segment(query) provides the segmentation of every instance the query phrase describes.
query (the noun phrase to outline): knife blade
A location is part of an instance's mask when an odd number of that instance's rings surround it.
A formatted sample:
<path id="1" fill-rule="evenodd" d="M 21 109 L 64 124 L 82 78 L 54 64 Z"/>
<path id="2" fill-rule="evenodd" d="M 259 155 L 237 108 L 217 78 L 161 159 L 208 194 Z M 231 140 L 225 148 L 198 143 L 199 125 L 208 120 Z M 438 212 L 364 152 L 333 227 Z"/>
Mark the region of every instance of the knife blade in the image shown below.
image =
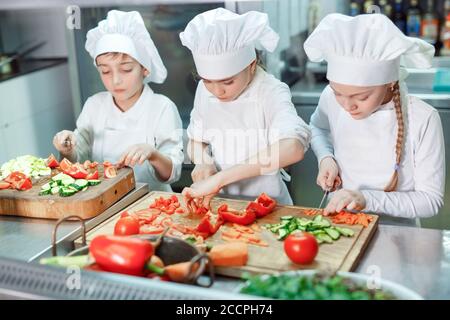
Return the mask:
<path id="1" fill-rule="evenodd" d="M 318 209 L 320 210 L 322 207 L 322 206 L 330 191 L 329 189 L 328 189 L 324 191 L 324 194 L 319 205 Z"/>

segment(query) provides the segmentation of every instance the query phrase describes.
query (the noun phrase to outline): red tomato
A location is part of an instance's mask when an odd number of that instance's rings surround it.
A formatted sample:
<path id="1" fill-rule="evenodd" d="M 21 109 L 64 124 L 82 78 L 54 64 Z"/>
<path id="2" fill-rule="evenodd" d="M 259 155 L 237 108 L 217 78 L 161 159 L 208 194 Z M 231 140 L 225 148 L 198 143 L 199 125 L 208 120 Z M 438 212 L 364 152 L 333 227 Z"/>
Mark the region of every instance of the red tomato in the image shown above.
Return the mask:
<path id="1" fill-rule="evenodd" d="M 10 188 L 10 183 L 2 181 L 0 181 L 0 190 L 6 189 Z"/>
<path id="2" fill-rule="evenodd" d="M 113 178 L 117 176 L 117 172 L 115 167 L 113 166 L 109 166 L 104 168 L 104 174 L 105 178 Z"/>
<path id="3" fill-rule="evenodd" d="M 68 160 L 65 158 L 60 162 L 59 166 L 62 171 L 66 171 L 70 169 L 72 167 L 72 163 Z"/>
<path id="4" fill-rule="evenodd" d="M 94 162 L 96 161 L 92 162 L 90 165 L 90 168 L 93 169 L 97 167 L 98 166 L 98 162 Z"/>
<path id="5" fill-rule="evenodd" d="M 14 171 L 16 172 L 13 172 L 4 179 L 5 182 L 12 183 L 16 183 L 23 180 L 27 179 L 26 175 L 18 171 Z"/>
<path id="6" fill-rule="evenodd" d="M 91 166 L 91 162 L 90 160 L 86 160 L 83 164 L 84 169 L 86 169 L 86 170 L 90 168 Z"/>
<path id="7" fill-rule="evenodd" d="M 52 153 L 47 159 L 46 162 L 48 167 L 51 168 L 55 168 L 59 166 L 59 164 L 56 158 Z"/>
<path id="8" fill-rule="evenodd" d="M 103 164 L 103 165 L 105 168 L 108 167 L 112 166 L 112 163 L 108 161 L 104 161 Z"/>
<path id="9" fill-rule="evenodd" d="M 140 226 L 139 222 L 135 219 L 133 217 L 127 216 L 129 217 L 124 217 L 119 219 L 115 225 L 114 231 L 114 235 L 120 235 L 118 236 L 126 235 L 130 235 L 139 234 Z"/>
<path id="10" fill-rule="evenodd" d="M 30 178 L 26 178 L 28 179 L 21 180 L 18 184 L 18 185 L 17 189 L 22 190 L 28 190 L 32 188 L 32 183 Z"/>
<path id="11" fill-rule="evenodd" d="M 315 238 L 312 234 L 306 232 L 296 231 L 291 234 L 285 239 L 284 244 L 284 249 L 286 254 L 293 263 L 300 264 L 309 264 L 313 262 L 318 252 L 318 244 Z"/>
<path id="12" fill-rule="evenodd" d="M 95 180 L 99 179 L 99 175 L 97 170 L 92 173 L 90 173 L 86 176 L 86 180 Z"/>

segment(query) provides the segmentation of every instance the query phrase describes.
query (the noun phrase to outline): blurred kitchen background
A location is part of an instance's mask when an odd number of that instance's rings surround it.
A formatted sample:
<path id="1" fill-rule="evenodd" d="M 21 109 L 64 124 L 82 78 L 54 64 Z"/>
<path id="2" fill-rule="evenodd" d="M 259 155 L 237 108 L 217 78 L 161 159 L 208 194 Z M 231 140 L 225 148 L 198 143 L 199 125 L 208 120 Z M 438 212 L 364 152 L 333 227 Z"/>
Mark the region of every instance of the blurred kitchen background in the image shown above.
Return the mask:
<path id="1" fill-rule="evenodd" d="M 422 220 L 422 227 L 450 229 L 450 31 L 450 0 L 381 0 L 377 1 L 283 0 L 249 1 L 179 0 L 87 1 L 27 0 L 5 1 L 1 0 L 0 8 L 0 164 L 20 155 L 29 154 L 44 157 L 56 152 L 52 145 L 52 136 L 62 129 L 74 129 L 76 120 L 87 98 L 104 89 L 92 60 L 84 48 L 86 33 L 105 17 L 109 10 L 116 9 L 127 11 L 136 10 L 142 14 L 146 24 L 168 70 L 168 78 L 163 85 L 151 85 L 155 91 L 167 95 L 177 104 L 185 129 L 188 125 L 196 84 L 192 74 L 194 66 L 190 52 L 180 44 L 178 35 L 196 14 L 220 6 L 241 13 L 251 10 L 258 10 L 268 13 L 272 27 L 281 35 L 280 43 L 275 53 L 262 57 L 268 71 L 291 86 L 293 101 L 300 116 L 308 122 L 317 104 L 320 93 L 326 85 L 325 77 L 326 65 L 308 63 L 302 45 L 308 35 L 326 13 L 337 12 L 354 15 L 365 12 L 380 12 L 389 16 L 403 32 L 409 35 L 421 37 L 436 46 L 437 54 L 432 69 L 425 71 L 410 70 L 410 75 L 407 81 L 411 94 L 418 96 L 438 109 L 442 120 L 446 139 L 447 187 L 444 207 L 438 216 Z M 316 186 L 317 162 L 312 152 L 308 152 L 305 160 L 289 168 L 292 178 L 288 186 L 296 205 L 318 207 L 323 192 Z M 176 192 L 191 183 L 190 175 L 193 165 L 185 162 L 181 180 L 172 186 Z"/>

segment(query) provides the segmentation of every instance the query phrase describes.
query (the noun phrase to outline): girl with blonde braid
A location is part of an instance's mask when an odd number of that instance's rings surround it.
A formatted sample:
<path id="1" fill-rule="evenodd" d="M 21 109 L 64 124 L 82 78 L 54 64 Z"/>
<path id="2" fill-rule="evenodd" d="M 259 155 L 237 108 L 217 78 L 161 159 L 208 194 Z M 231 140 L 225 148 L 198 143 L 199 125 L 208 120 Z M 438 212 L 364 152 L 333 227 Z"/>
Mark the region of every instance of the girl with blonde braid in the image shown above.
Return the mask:
<path id="1" fill-rule="evenodd" d="M 393 224 L 420 224 L 419 219 L 436 215 L 443 204 L 445 173 L 444 139 L 439 114 L 432 106 L 408 94 L 404 81 L 407 75 L 406 68 L 430 68 L 435 47 L 421 40 L 405 36 L 385 15 L 369 14 L 352 17 L 339 14 L 332 14 L 325 17 L 306 41 L 304 47 L 309 59 L 315 62 L 326 60 L 328 64 L 327 77 L 330 82 L 321 95 L 318 106 L 311 118 L 312 141 L 311 146 L 318 159 L 319 167 L 317 182 L 324 190 L 336 191 L 330 194 L 330 201 L 324 210 L 325 214 L 349 210 L 372 212 L 382 215 L 382 222 Z"/>

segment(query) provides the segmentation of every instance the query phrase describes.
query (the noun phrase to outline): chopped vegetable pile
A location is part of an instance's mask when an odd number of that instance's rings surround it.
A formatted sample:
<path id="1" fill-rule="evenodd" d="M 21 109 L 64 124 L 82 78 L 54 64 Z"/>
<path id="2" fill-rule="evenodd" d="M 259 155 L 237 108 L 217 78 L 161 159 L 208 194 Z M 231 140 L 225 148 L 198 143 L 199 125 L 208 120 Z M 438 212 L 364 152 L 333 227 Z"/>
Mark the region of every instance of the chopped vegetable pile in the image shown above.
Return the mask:
<path id="1" fill-rule="evenodd" d="M 379 290 L 370 290 L 364 286 L 356 283 L 352 280 L 338 275 L 331 275 L 317 274 L 313 276 L 274 275 L 254 276 L 249 278 L 247 283 L 240 291 L 241 293 L 259 296 L 276 299 L 293 300 L 391 300 L 396 298 L 392 294 Z"/>
<path id="2" fill-rule="evenodd" d="M 24 155 L 11 160 L 2 165 L 0 169 L 0 180 L 3 180 L 13 172 L 20 172 L 24 174 L 28 177 L 37 178 L 40 176 L 47 176 L 51 174 L 51 168 L 47 167 L 46 159 L 44 159 L 29 155 Z"/>
<path id="3" fill-rule="evenodd" d="M 58 194 L 64 197 L 72 196 L 78 192 L 87 190 L 89 186 L 93 186 L 97 185 L 101 183 L 101 181 L 97 179 L 85 180 L 87 179 L 75 179 L 68 175 L 63 173 L 60 173 L 52 177 L 51 181 L 47 183 L 42 186 L 39 195 L 43 196 L 46 195 L 53 195 Z"/>
<path id="4" fill-rule="evenodd" d="M 350 229 L 332 226 L 329 220 L 324 218 L 321 214 L 312 219 L 313 220 L 291 216 L 284 216 L 280 218 L 281 222 L 274 224 L 267 224 L 262 227 L 278 235 L 277 240 L 283 240 L 290 234 L 296 230 L 306 231 L 314 235 L 316 239 L 319 243 L 332 243 L 340 238 L 341 235 L 348 237 L 352 237 L 354 235 L 354 231 Z"/>

